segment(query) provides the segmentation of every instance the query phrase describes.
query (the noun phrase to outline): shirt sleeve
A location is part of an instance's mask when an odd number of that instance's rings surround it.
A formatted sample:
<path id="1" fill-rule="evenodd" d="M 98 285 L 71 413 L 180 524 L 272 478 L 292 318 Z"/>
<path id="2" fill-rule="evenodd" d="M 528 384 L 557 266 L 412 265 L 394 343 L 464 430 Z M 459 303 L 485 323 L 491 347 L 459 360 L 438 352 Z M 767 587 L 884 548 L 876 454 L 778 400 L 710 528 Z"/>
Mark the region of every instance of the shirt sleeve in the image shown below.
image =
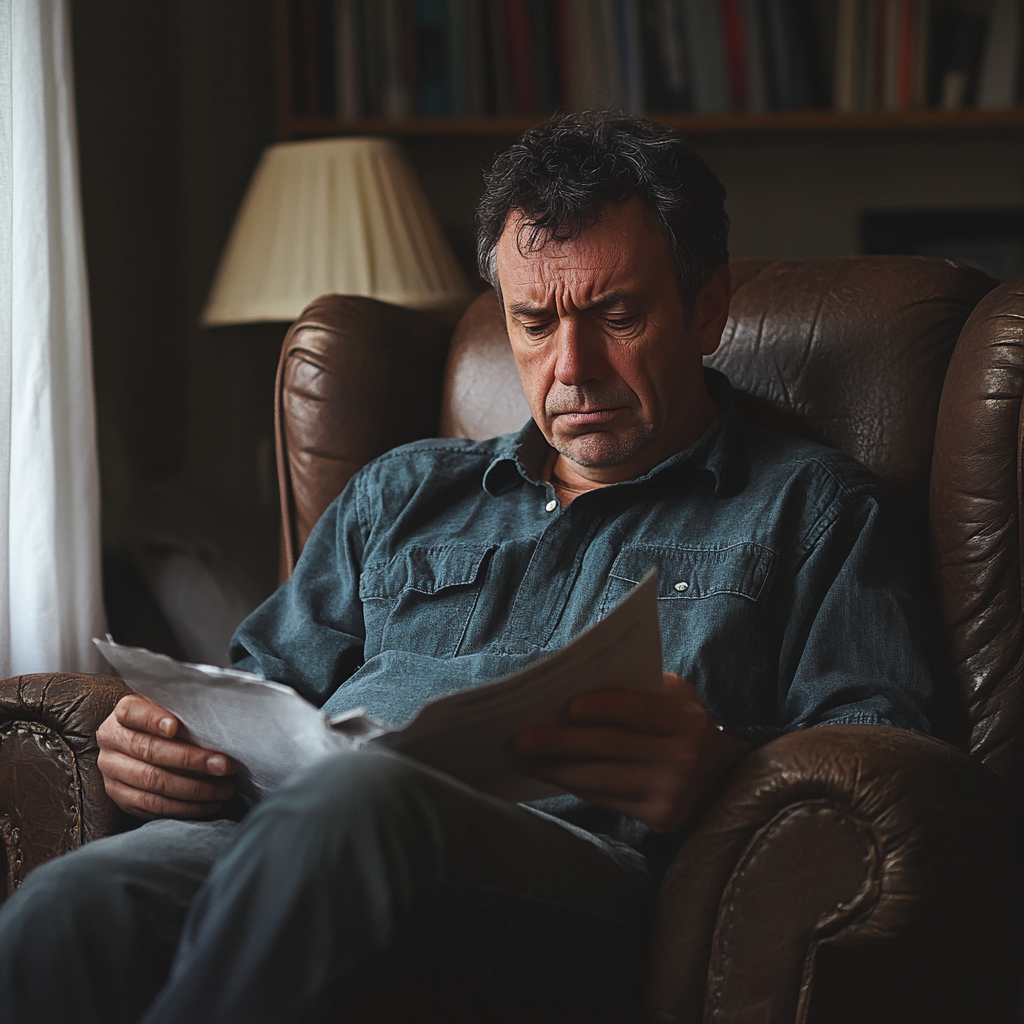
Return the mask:
<path id="1" fill-rule="evenodd" d="M 357 474 L 322 516 L 311 533 L 290 579 L 239 625 L 232 639 L 229 654 L 233 666 L 260 674 L 264 678 L 288 684 L 319 707 L 362 663 L 365 636 L 359 582 L 366 536 L 360 514 L 361 474 Z"/>
<path id="2" fill-rule="evenodd" d="M 936 608 L 927 589 L 925 559 L 873 488 L 855 493 L 844 492 L 837 504 L 817 522 L 804 559 L 794 575 L 780 661 L 779 722 L 782 731 L 811 726 L 844 723 L 880 724 L 948 735 L 953 725 L 948 709 L 954 704 L 952 680 L 944 659 L 944 645 Z"/>

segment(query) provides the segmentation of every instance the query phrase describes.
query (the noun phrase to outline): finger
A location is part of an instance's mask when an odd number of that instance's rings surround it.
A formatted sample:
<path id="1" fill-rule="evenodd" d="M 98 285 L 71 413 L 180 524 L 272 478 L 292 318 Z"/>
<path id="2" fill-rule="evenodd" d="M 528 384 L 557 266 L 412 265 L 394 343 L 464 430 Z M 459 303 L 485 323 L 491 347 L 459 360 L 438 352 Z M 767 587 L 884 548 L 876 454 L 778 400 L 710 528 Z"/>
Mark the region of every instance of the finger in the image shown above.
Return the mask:
<path id="1" fill-rule="evenodd" d="M 183 774 L 140 761 L 119 752 L 107 750 L 101 752 L 98 761 L 103 777 L 133 788 L 182 801 L 199 802 L 218 802 L 227 799 L 234 791 L 234 780 L 229 778 L 219 779 Z"/>
<path id="2" fill-rule="evenodd" d="M 222 776 L 233 774 L 236 769 L 231 760 L 224 755 L 177 740 L 164 740 L 147 734 L 125 729 L 115 723 L 97 734 L 101 752 L 108 751 L 124 754 L 135 760 L 147 762 L 164 768 L 201 775 Z"/>
<path id="3" fill-rule="evenodd" d="M 673 774 L 648 767 L 628 764 L 615 766 L 600 762 L 578 763 L 543 767 L 533 772 L 535 776 L 583 799 L 644 822 L 656 832 L 673 831 L 685 825 L 696 803 L 696 794 L 688 791 Z"/>
<path id="4" fill-rule="evenodd" d="M 533 727 L 519 734 L 514 742 L 514 752 L 524 756 L 555 758 L 586 758 L 629 761 L 640 763 L 687 765 L 695 758 L 695 744 L 683 742 L 676 736 L 662 736 L 616 727 L 565 725 Z"/>
<path id="5" fill-rule="evenodd" d="M 222 802 L 181 801 L 141 790 L 137 790 L 116 780 L 105 779 L 106 792 L 116 804 L 126 812 L 145 819 L 164 818 L 179 818 L 183 819 L 202 818 L 215 813 L 221 807 Z"/>
<path id="6" fill-rule="evenodd" d="M 604 804 L 609 798 L 638 803 L 645 801 L 653 793 L 660 793 L 677 788 L 678 783 L 673 773 L 658 767 L 627 762 L 611 762 L 599 760 L 578 760 L 570 762 L 539 764 L 532 773 L 585 799 Z"/>
<path id="7" fill-rule="evenodd" d="M 706 713 L 700 703 L 692 700 L 684 693 L 669 694 L 630 690 L 594 690 L 579 695 L 569 704 L 568 717 L 575 722 L 602 723 L 659 735 L 673 735 L 688 732 L 699 726 Z"/>
<path id="8" fill-rule="evenodd" d="M 180 729 L 180 721 L 169 712 L 143 697 L 136 694 L 131 694 L 121 699 L 115 708 L 115 717 L 121 726 L 155 735 L 174 737 Z"/>
<path id="9" fill-rule="evenodd" d="M 116 722 L 110 725 L 106 722 L 102 734 L 97 733 L 101 748 L 118 751 L 135 759 L 166 768 L 216 776 L 224 776 L 236 772 L 236 767 L 226 755 L 176 739 L 166 739 L 125 727 Z"/>
<path id="10" fill-rule="evenodd" d="M 703 703 L 693 686 L 684 678 L 675 673 L 663 672 L 663 682 L 664 692 L 668 694 L 680 694 L 687 697 L 694 702 L 703 706 Z"/>

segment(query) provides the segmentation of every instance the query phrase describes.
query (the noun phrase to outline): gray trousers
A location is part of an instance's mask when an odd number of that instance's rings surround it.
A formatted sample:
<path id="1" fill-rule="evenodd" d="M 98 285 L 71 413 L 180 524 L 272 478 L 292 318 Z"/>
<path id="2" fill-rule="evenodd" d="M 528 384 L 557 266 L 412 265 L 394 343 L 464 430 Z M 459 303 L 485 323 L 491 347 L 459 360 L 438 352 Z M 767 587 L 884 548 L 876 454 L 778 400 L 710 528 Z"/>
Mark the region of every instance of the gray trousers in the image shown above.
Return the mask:
<path id="1" fill-rule="evenodd" d="M 241 823 L 153 821 L 127 834 L 100 840 L 36 869 L 0 911 L 0 1019 L 7 1024 L 117 1024 L 141 1020 L 148 1024 L 344 1021 L 355 992 L 405 976 L 481 991 L 502 1005 L 605 1012 L 628 1007 L 637 997 L 654 892 L 640 857 L 533 810 L 493 799 L 400 755 L 377 751 L 337 755 L 298 776 L 252 810 Z"/>

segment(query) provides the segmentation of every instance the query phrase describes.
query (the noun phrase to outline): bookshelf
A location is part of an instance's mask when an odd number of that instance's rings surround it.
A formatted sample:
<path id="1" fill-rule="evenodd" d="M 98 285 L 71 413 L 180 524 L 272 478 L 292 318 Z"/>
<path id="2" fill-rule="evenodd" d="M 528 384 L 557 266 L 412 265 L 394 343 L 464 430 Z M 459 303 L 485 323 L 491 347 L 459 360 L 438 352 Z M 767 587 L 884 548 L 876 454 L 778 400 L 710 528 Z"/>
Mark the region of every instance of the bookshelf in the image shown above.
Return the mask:
<path id="1" fill-rule="evenodd" d="M 1024 128 L 1024 107 L 980 109 L 974 106 L 951 111 L 932 106 L 898 110 L 875 109 L 841 112 L 831 109 L 801 109 L 763 112 L 705 113 L 645 111 L 645 116 L 674 128 L 689 138 L 722 139 L 790 138 L 805 139 L 833 136 L 926 136 L 935 134 L 1004 136 Z M 302 104 L 296 101 L 297 82 L 301 84 L 303 69 L 296 67 L 296 12 L 303 0 L 274 0 L 275 137 L 280 141 L 343 135 L 381 135 L 411 139 L 495 139 L 515 137 L 527 128 L 546 119 L 543 113 L 509 115 L 368 117 L 348 118 L 298 112 Z M 330 0 L 304 0 L 307 10 L 332 8 Z"/>
<path id="2" fill-rule="evenodd" d="M 998 131 L 1024 128 L 1024 107 L 1005 110 L 975 110 L 947 111 L 927 109 L 901 112 L 872 111 L 849 113 L 819 110 L 746 114 L 700 115 L 648 112 L 643 115 L 677 130 L 686 136 L 796 136 L 861 133 L 866 134 Z M 528 128 L 545 120 L 542 116 L 455 118 L 416 117 L 398 120 L 375 118 L 345 120 L 322 116 L 282 114 L 277 121 L 276 138 L 281 141 L 320 137 L 352 135 L 381 135 L 402 138 L 495 138 L 516 137 Z"/>

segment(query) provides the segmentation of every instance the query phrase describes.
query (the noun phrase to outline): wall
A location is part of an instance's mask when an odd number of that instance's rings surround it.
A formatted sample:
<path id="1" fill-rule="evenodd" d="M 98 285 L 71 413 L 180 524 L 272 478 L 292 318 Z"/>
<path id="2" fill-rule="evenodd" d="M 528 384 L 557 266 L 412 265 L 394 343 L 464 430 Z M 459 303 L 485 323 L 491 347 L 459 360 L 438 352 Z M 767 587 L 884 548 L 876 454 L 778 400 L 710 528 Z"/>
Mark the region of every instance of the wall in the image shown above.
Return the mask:
<path id="1" fill-rule="evenodd" d="M 271 131 L 270 5 L 252 0 L 75 0 L 72 8 L 83 205 L 91 299 L 103 501 L 105 590 L 115 637 L 181 653 L 164 615 L 150 597 L 167 555 L 176 552 L 219 580 L 214 597 L 232 613 L 254 604 L 273 587 L 276 574 L 276 505 L 272 460 L 272 388 L 277 355 L 285 325 L 203 331 L 197 319 L 242 194 Z"/>
<path id="2" fill-rule="evenodd" d="M 858 218 L 864 209 L 938 208 L 1024 206 L 1024 141 L 1019 130 L 999 132 L 973 130 L 954 133 L 910 132 L 867 135 L 840 132 L 818 137 L 748 136 L 736 139 L 697 139 L 694 145 L 725 183 L 732 222 L 731 250 L 735 257 L 807 257 L 852 254 L 859 251 Z M 407 140 L 406 148 L 441 219 L 463 253 L 471 249 L 473 203 L 482 188 L 483 170 L 495 152 L 512 140 Z"/>

